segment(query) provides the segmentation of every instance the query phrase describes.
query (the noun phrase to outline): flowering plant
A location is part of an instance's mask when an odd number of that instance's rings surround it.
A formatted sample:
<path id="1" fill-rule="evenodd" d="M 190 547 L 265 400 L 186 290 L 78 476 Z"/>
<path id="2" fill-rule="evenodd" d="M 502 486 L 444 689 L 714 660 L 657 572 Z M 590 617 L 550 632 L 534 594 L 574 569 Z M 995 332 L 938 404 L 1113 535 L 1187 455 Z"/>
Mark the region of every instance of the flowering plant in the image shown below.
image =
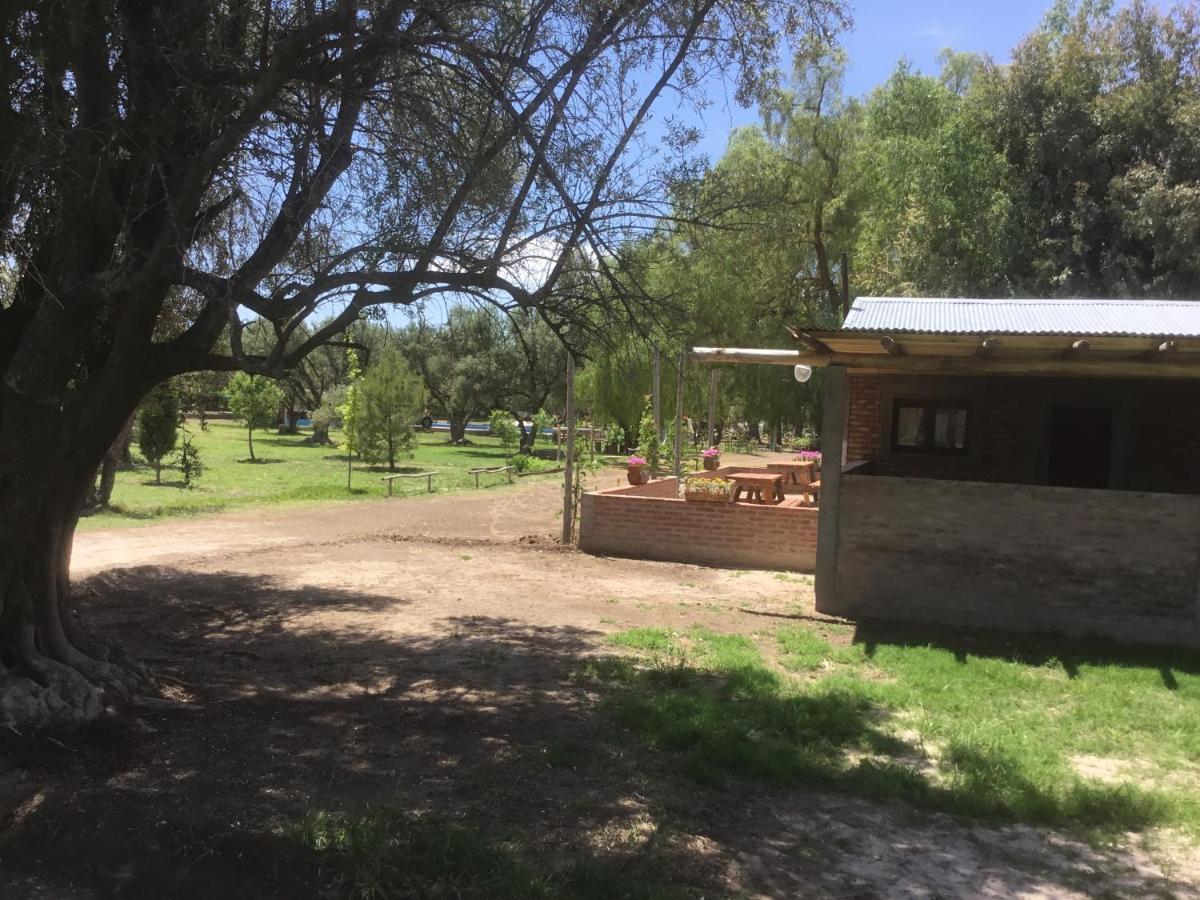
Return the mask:
<path id="1" fill-rule="evenodd" d="M 812 450 L 803 450 L 797 454 L 796 459 L 803 461 L 812 461 L 817 462 L 821 461 L 822 455 L 820 451 Z"/>
<path id="2" fill-rule="evenodd" d="M 639 456 L 635 455 L 629 457 L 627 460 L 627 465 L 631 467 L 638 466 L 643 466 L 647 465 L 647 460 Z"/>
<path id="3" fill-rule="evenodd" d="M 702 452 L 702 456 L 707 459 L 716 458 L 720 456 L 720 449 L 717 447 L 710 447 Z"/>

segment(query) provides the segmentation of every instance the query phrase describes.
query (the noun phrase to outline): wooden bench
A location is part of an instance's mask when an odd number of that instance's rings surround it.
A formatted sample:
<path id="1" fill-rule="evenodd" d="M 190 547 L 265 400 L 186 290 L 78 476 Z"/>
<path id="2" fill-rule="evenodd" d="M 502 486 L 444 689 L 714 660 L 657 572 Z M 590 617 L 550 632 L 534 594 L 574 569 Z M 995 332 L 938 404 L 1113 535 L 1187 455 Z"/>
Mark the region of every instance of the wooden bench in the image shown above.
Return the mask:
<path id="1" fill-rule="evenodd" d="M 393 496 L 393 483 L 395 479 L 406 478 L 425 478 L 427 481 L 427 492 L 432 492 L 432 478 L 438 472 L 434 471 L 429 472 L 409 473 L 400 473 L 383 476 L 382 479 L 387 485 L 387 492 L 389 497 Z"/>
<path id="2" fill-rule="evenodd" d="M 480 485 L 479 479 L 481 474 L 506 474 L 509 483 L 512 483 L 513 477 L 514 466 L 491 467 L 480 467 L 469 469 L 468 474 L 474 475 L 475 481 L 475 487 L 478 489 Z"/>

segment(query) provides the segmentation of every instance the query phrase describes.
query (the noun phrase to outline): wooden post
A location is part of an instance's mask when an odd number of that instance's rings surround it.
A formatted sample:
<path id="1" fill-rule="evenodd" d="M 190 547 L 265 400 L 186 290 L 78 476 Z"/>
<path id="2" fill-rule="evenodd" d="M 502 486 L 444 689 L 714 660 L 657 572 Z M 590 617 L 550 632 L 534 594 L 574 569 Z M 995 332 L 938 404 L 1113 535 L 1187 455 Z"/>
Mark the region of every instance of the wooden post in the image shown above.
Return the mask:
<path id="1" fill-rule="evenodd" d="M 849 274 L 848 253 L 842 252 L 840 260 L 840 269 L 843 317 L 844 318 L 848 315 L 850 307 L 849 292 Z"/>
<path id="2" fill-rule="evenodd" d="M 655 345 L 652 349 L 652 412 L 656 439 L 661 442 L 662 438 L 661 417 L 661 369 L 659 348 Z"/>
<path id="3" fill-rule="evenodd" d="M 686 354 L 682 351 L 677 357 L 677 376 L 675 422 L 674 443 L 674 475 L 678 484 L 682 477 L 682 448 L 681 444 L 682 436 L 683 403 L 684 387 L 684 367 L 686 363 Z"/>
<path id="4" fill-rule="evenodd" d="M 716 432 L 715 425 L 718 371 L 715 366 L 710 368 L 708 407 L 708 426 L 707 447 L 713 447 Z"/>
<path id="5" fill-rule="evenodd" d="M 845 366 L 830 366 L 825 374 L 821 432 L 822 440 L 821 480 L 818 521 L 817 560 L 815 584 L 816 608 L 823 613 L 836 614 L 838 610 L 836 580 L 838 544 L 838 507 L 842 468 L 844 463 L 846 427 L 848 415 L 848 374 Z"/>
<path id="6" fill-rule="evenodd" d="M 573 354 L 568 350 L 567 357 L 565 404 L 566 434 L 566 451 L 564 469 L 564 496 L 562 538 L 562 544 L 567 545 L 572 544 L 573 530 L 574 499 L 573 494 L 575 427 L 575 413 L 574 390 L 575 368 Z"/>

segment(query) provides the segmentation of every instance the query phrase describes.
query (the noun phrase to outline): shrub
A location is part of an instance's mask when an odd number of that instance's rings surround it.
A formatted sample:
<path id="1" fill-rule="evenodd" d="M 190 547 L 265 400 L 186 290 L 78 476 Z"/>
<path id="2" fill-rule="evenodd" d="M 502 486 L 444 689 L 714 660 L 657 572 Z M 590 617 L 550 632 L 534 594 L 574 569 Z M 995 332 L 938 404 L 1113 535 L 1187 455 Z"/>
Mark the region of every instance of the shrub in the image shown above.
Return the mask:
<path id="1" fill-rule="evenodd" d="M 175 448 L 180 419 L 178 395 L 169 383 L 164 382 L 151 390 L 144 400 L 137 419 L 137 441 L 142 454 L 155 469 L 155 484 L 161 484 L 162 459 Z"/>

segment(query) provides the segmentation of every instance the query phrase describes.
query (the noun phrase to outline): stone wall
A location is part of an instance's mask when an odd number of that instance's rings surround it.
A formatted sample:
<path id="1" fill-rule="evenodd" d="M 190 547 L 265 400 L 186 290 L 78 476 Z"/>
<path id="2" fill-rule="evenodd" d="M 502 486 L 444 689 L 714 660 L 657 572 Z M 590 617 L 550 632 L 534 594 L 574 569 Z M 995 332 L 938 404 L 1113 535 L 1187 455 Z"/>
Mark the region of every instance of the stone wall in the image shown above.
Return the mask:
<path id="1" fill-rule="evenodd" d="M 816 565 L 817 508 L 742 503 L 726 504 L 691 502 L 675 498 L 675 479 L 666 478 L 635 488 L 621 488 L 584 494 L 581 505 L 580 547 L 588 553 L 741 568 L 753 568 L 811 572 Z"/>
<path id="2" fill-rule="evenodd" d="M 889 477 L 850 474 L 841 479 L 833 591 L 819 598 L 818 609 L 829 614 L 1023 630 L 1042 630 L 1199 646 L 1197 592 L 1200 581 L 1200 496 Z"/>

